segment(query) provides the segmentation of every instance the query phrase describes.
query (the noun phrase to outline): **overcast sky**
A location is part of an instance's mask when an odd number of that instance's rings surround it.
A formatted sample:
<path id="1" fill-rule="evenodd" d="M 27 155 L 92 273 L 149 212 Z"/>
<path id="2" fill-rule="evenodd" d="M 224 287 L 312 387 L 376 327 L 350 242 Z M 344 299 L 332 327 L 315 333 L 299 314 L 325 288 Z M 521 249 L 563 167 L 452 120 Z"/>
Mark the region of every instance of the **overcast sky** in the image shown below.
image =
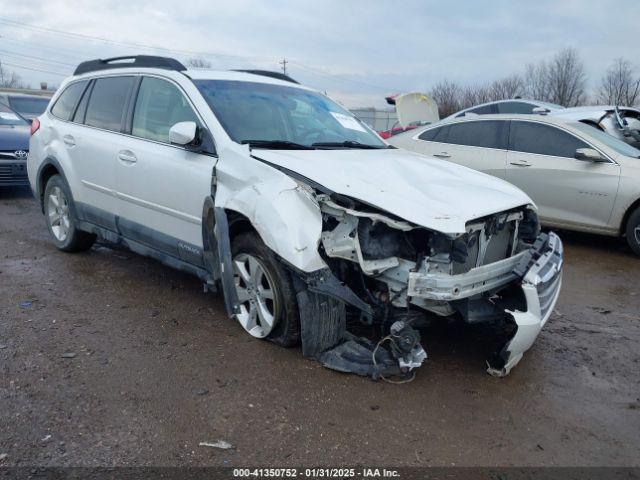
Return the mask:
<path id="1" fill-rule="evenodd" d="M 395 92 L 426 91 L 437 81 L 447 78 L 464 83 L 480 82 L 523 70 L 525 64 L 549 58 L 562 47 L 576 47 L 585 62 L 592 88 L 614 58 L 623 57 L 639 64 L 637 33 L 640 22 L 640 1 L 633 0 L 439 1 L 328 1 L 302 2 L 290 0 L 255 1 L 167 0 L 0 0 L 0 61 L 34 86 L 42 80 L 57 84 L 64 77 L 49 72 L 67 74 L 83 59 L 138 53 L 171 55 L 183 60 L 195 56 L 205 57 L 217 68 L 282 68 L 277 62 L 286 57 L 288 73 L 301 82 L 322 90 L 349 106 L 384 106 L 384 96 Z M 107 43 L 87 37 L 103 37 L 113 43 Z M 143 46 L 161 47 L 171 51 L 147 49 Z M 86 36 L 76 37 L 58 32 L 68 32 Z"/>

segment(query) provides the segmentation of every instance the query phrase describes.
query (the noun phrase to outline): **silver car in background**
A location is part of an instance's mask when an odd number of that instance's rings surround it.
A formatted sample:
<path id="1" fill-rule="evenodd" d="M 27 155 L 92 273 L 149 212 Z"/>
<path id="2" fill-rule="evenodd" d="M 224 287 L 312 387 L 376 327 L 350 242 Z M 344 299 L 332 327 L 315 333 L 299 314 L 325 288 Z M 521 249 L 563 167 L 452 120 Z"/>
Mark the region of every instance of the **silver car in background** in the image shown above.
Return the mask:
<path id="1" fill-rule="evenodd" d="M 455 113 L 444 119 L 444 121 L 469 116 L 496 114 L 532 114 L 551 115 L 588 124 L 617 138 L 636 147 L 640 147 L 640 110 L 635 108 L 618 106 L 607 106 L 603 105 L 575 107 L 567 108 L 556 104 L 534 100 L 517 98 L 490 102 L 470 107 Z"/>
<path id="2" fill-rule="evenodd" d="M 506 180 L 525 191 L 537 204 L 541 223 L 546 226 L 613 236 L 625 236 L 633 251 L 640 256 L 640 150 L 594 127 L 578 121 L 566 120 L 559 116 L 545 115 L 484 115 L 455 119 L 424 127 L 392 137 L 389 141 L 392 145 L 469 167 Z"/>

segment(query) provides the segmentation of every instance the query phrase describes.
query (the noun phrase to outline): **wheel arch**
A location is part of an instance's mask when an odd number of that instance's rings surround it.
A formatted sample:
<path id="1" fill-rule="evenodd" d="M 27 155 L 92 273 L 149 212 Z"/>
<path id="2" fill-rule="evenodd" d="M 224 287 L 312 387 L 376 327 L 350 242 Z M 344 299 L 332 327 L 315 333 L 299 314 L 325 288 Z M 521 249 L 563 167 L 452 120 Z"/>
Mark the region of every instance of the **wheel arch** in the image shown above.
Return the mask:
<path id="1" fill-rule="evenodd" d="M 66 181 L 66 177 L 60 163 L 53 157 L 47 157 L 38 169 L 36 180 L 36 195 L 39 202 L 42 213 L 44 213 L 44 190 L 49 179 L 54 175 L 59 175 Z"/>
<path id="2" fill-rule="evenodd" d="M 640 208 L 640 198 L 637 198 L 626 210 L 621 223 L 619 231 L 621 235 L 624 235 L 626 231 L 627 225 L 629 218 L 636 210 L 636 209 Z"/>

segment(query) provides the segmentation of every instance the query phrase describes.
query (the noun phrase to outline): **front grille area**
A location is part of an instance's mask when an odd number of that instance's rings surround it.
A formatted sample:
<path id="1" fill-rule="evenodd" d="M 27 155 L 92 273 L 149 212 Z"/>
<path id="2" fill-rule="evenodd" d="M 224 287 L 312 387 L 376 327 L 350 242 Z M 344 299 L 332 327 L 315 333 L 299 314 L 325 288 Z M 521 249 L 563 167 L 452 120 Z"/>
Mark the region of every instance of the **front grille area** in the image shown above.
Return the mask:
<path id="1" fill-rule="evenodd" d="M 541 282 L 536 286 L 538 294 L 542 317 L 546 316 L 553 303 L 553 300 L 558 289 L 561 279 L 561 273 L 557 272 L 552 278 L 545 282 Z"/>
<path id="2" fill-rule="evenodd" d="M 28 183 L 28 179 L 26 166 L 26 162 L 16 162 L 6 163 L 0 162 L 0 185 L 7 186 L 18 185 L 25 185 Z"/>

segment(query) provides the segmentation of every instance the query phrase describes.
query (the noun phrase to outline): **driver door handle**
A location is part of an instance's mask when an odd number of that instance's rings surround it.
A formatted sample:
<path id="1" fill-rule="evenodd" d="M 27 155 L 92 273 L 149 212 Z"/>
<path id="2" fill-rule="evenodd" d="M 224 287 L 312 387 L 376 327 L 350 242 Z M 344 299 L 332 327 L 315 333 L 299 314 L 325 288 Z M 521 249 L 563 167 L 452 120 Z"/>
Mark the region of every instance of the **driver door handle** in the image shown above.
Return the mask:
<path id="1" fill-rule="evenodd" d="M 432 155 L 438 158 L 450 158 L 451 156 L 449 153 L 445 152 L 440 152 Z"/>
<path id="2" fill-rule="evenodd" d="M 532 165 L 531 163 L 525 160 L 516 160 L 509 163 L 512 165 L 522 167 L 528 167 Z"/>
<path id="3" fill-rule="evenodd" d="M 138 161 L 134 153 L 128 150 L 122 150 L 118 153 L 118 157 L 121 162 L 125 164 L 134 164 Z"/>

